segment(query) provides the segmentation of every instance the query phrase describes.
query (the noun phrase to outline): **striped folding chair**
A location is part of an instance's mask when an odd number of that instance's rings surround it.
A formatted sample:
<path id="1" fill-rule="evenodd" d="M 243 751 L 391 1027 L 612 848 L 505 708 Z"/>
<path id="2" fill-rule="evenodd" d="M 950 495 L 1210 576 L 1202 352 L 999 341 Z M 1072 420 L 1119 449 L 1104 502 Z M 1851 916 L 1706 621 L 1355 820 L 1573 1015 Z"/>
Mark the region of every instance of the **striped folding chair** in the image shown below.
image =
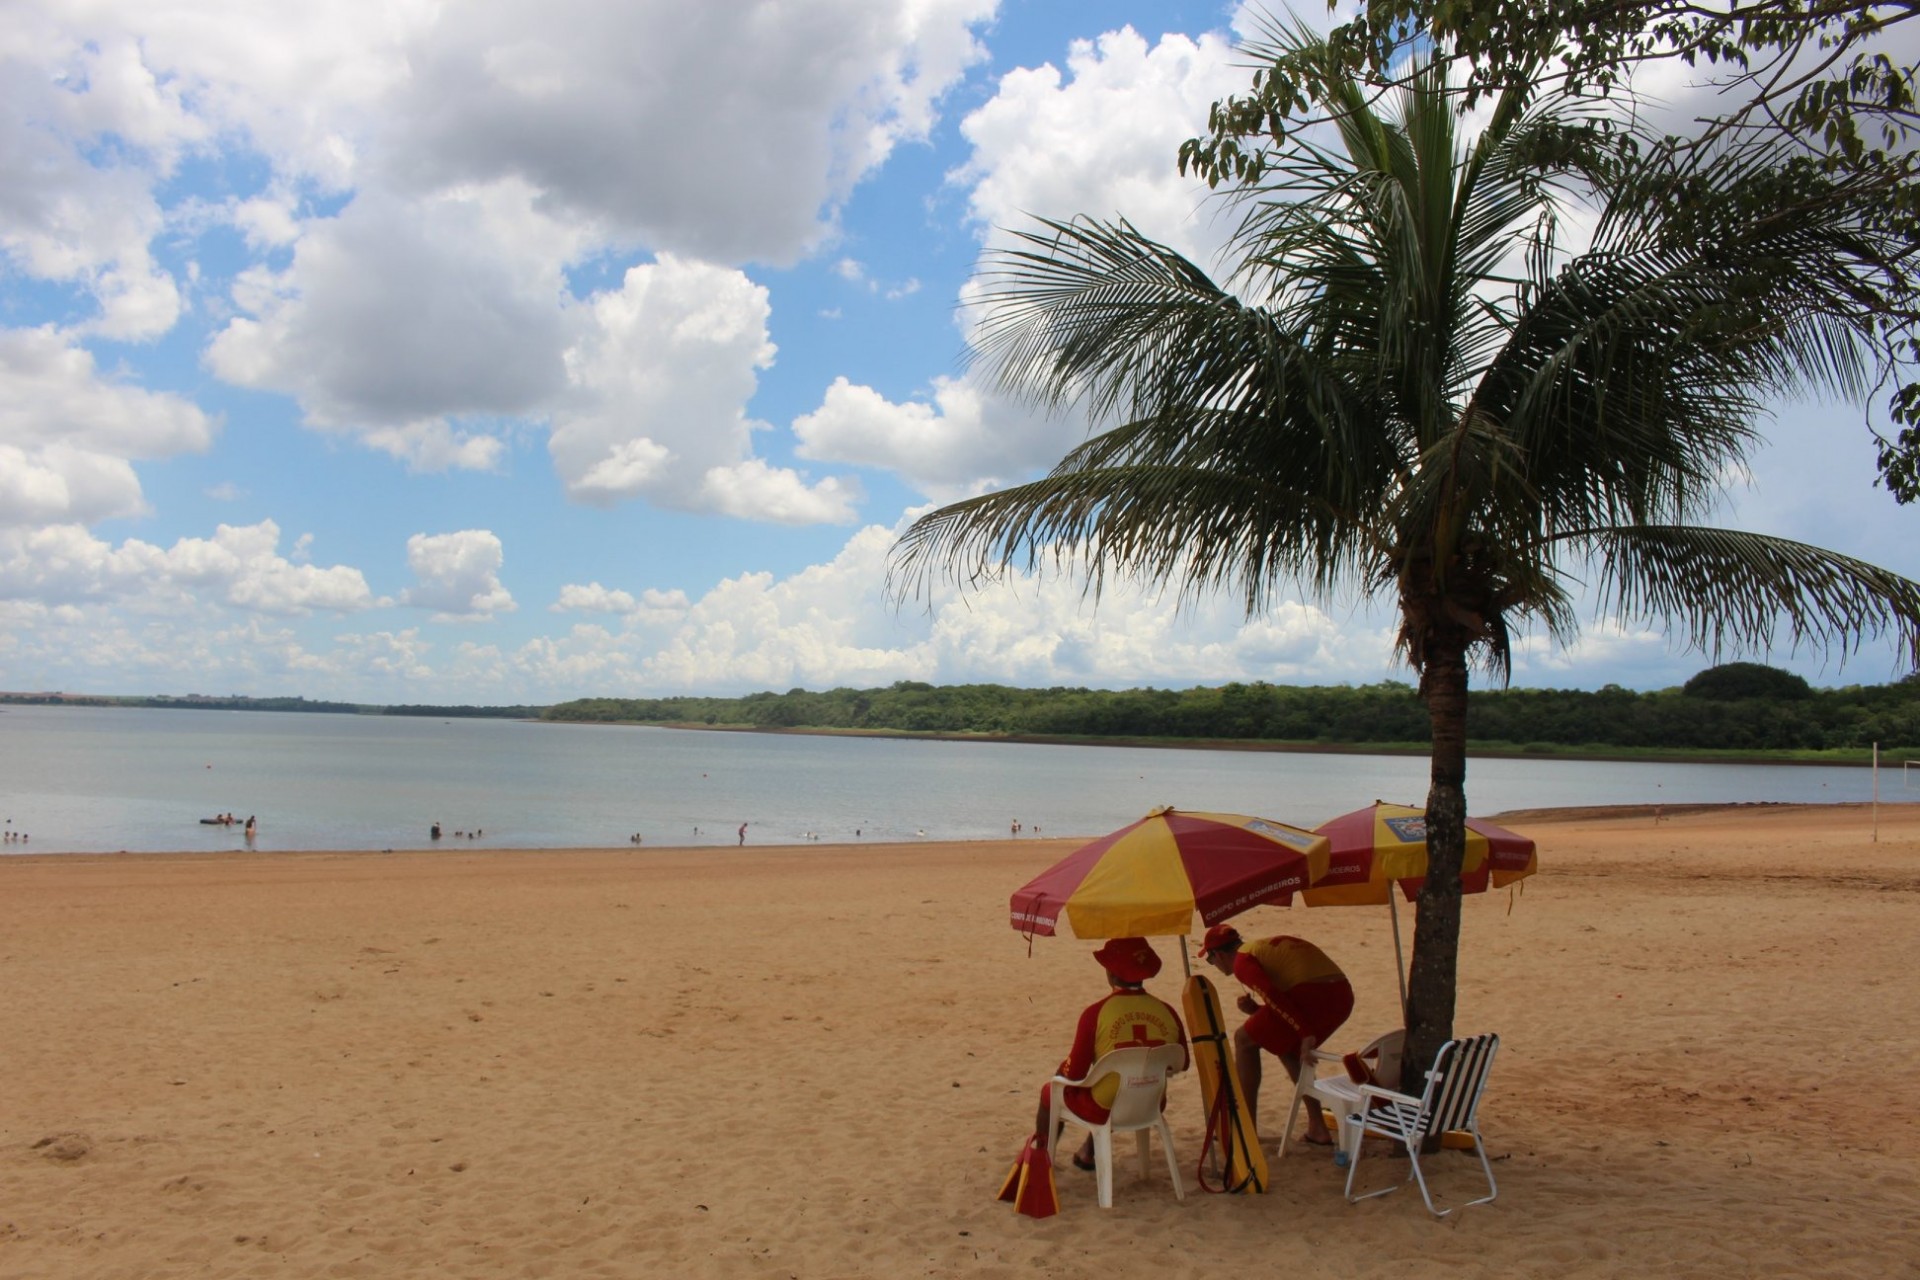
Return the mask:
<path id="1" fill-rule="evenodd" d="M 1386 1137 L 1405 1145 L 1411 1167 L 1410 1180 L 1417 1181 L 1428 1209 L 1437 1218 L 1453 1212 L 1436 1208 L 1420 1163 L 1420 1146 L 1429 1135 L 1461 1130 L 1470 1134 L 1489 1186 L 1489 1194 L 1468 1204 L 1486 1204 L 1497 1197 L 1497 1189 L 1477 1122 L 1477 1112 L 1500 1040 L 1494 1033 L 1446 1042 L 1437 1054 L 1421 1098 L 1372 1085 L 1359 1086 L 1360 1105 L 1348 1116 L 1348 1123 L 1359 1129 L 1348 1169 L 1346 1196 L 1350 1203 L 1396 1191 L 1404 1183 L 1356 1196 L 1353 1190 L 1360 1163 L 1360 1149 L 1365 1136 Z"/>

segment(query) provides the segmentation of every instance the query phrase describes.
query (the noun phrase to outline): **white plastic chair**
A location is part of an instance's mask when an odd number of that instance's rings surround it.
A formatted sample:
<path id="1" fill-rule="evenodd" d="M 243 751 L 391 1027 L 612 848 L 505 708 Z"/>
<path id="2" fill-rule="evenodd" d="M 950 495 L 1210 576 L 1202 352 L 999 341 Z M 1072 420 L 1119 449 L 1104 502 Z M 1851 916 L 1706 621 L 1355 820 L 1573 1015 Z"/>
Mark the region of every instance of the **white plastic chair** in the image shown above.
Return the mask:
<path id="1" fill-rule="evenodd" d="M 1301 1073 L 1295 1084 L 1292 1103 L 1275 1158 L 1284 1156 L 1296 1117 L 1309 1097 L 1320 1102 L 1337 1133 L 1337 1147 L 1344 1157 L 1336 1163 L 1348 1165 L 1358 1147 L 1360 1131 L 1349 1123 L 1359 1104 L 1359 1085 L 1346 1074 L 1343 1055 L 1313 1047 L 1311 1040 L 1303 1053 Z M 1358 1052 L 1358 1056 L 1383 1078 L 1382 1084 L 1397 1084 L 1400 1077 L 1400 1055 L 1405 1031 L 1397 1030 L 1382 1034 Z M 1328 1064 L 1335 1068 L 1335 1074 L 1317 1075 L 1318 1069 Z"/>
<path id="2" fill-rule="evenodd" d="M 1496 1034 L 1488 1034 L 1450 1041 L 1440 1047 L 1421 1098 L 1372 1085 L 1357 1086 L 1358 1103 L 1346 1113 L 1346 1123 L 1354 1127 L 1355 1138 L 1349 1163 L 1345 1194 L 1350 1203 L 1396 1191 L 1403 1183 L 1355 1197 L 1353 1188 L 1361 1157 L 1361 1139 L 1370 1135 L 1388 1138 L 1405 1145 L 1411 1167 L 1410 1179 L 1418 1182 L 1429 1212 L 1438 1218 L 1454 1211 L 1436 1209 L 1420 1164 L 1419 1147 L 1429 1134 L 1464 1131 L 1470 1134 L 1489 1186 L 1489 1195 L 1466 1203 L 1472 1206 L 1493 1201 L 1498 1192 L 1477 1123 L 1477 1111 L 1500 1040 Z"/>
<path id="3" fill-rule="evenodd" d="M 1099 1207 L 1112 1208 L 1113 1168 L 1112 1138 L 1115 1133 L 1137 1133 L 1142 1179 L 1150 1176 L 1149 1131 L 1158 1131 L 1177 1199 L 1184 1199 L 1184 1190 L 1173 1149 L 1172 1135 L 1161 1108 L 1169 1076 L 1185 1069 L 1187 1058 L 1185 1047 L 1177 1043 L 1151 1047 L 1132 1047 L 1113 1050 L 1096 1061 L 1082 1080 L 1056 1075 L 1050 1083 L 1048 1149 L 1050 1160 L 1066 1121 L 1090 1130 L 1093 1138 Z M 1105 1124 L 1093 1125 L 1072 1112 L 1065 1104 L 1064 1089 L 1069 1086 L 1090 1087 L 1107 1076 L 1117 1076 L 1120 1083 Z"/>

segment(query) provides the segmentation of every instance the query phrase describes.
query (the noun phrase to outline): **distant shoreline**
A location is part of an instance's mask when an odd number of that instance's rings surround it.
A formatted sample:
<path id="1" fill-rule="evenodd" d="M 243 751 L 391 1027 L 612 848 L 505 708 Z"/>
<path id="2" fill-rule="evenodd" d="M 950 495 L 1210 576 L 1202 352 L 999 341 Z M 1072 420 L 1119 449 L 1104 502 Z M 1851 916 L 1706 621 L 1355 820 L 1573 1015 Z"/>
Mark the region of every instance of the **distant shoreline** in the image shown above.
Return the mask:
<path id="1" fill-rule="evenodd" d="M 275 712 L 453 720 L 485 719 L 532 724 L 595 725 L 802 736 L 1296 754 L 1424 758 L 1429 753 L 1424 714 L 1337 720 L 1346 733 L 1382 735 L 1377 739 L 1337 740 L 1203 736 L 1216 722 L 1188 717 L 1192 737 L 1161 733 L 1042 732 L 850 726 L 844 715 L 742 715 L 741 703 L 773 698 L 643 700 L 584 700 L 612 704 L 570 714 L 581 702 L 544 707 L 524 704 L 491 706 L 402 704 L 383 706 L 310 701 L 304 698 L 120 696 L 0 691 L 0 705 L 94 708 Z M 1822 723 L 1802 725 L 1803 734 L 1760 732 L 1752 723 L 1716 724 L 1708 734 L 1691 725 L 1668 735 L 1645 726 L 1624 736 L 1650 742 L 1683 742 L 1682 746 L 1616 745 L 1601 716 L 1581 742 L 1562 724 L 1495 715 L 1486 725 L 1494 734 L 1469 743 L 1467 755 L 1484 760 L 1556 760 L 1630 764 L 1799 765 L 1838 768 L 1869 768 L 1874 758 L 1871 746 L 1719 747 L 1723 741 L 1832 741 Z M 1877 738 L 1890 768 L 1920 754 L 1920 744 L 1902 742 L 1913 733 L 1911 717 L 1874 721 L 1871 735 L 1856 723 L 1840 739 Z M 945 715 L 939 723 L 1021 723 L 1018 718 Z M 1273 723 L 1297 732 L 1309 731 L 1297 714 Z M 898 715 L 875 717 L 882 725 L 903 723 Z M 813 720 L 794 724 L 766 723 L 776 719 Z M 1308 724 L 1334 723 L 1322 715 Z M 623 718 L 638 711 L 649 718 Z"/>
<path id="2" fill-rule="evenodd" d="M 923 855 L 940 851 L 1028 849 L 1057 856 L 1099 836 L 1099 831 L 1012 839 L 1005 836 L 955 839 L 790 842 L 750 844 L 740 847 L 724 844 L 568 845 L 491 847 L 461 843 L 450 846 L 414 845 L 380 849 L 301 848 L 127 851 L 38 849 L 0 853 L 0 865 L 87 860 L 233 861 L 238 860 L 427 858 L 440 861 L 558 858 L 570 855 L 608 855 L 639 860 L 698 858 L 720 863 L 739 857 L 816 858 L 820 855 Z M 1871 802 L 1736 801 L 1722 802 L 1591 805 L 1515 809 L 1472 815 L 1525 833 L 1535 826 L 1666 821 L 1715 816 L 1736 819 L 1772 820 L 1807 811 L 1837 813 L 1870 809 Z M 1920 811 L 1920 801 L 1880 801 L 1878 807 L 1891 818 Z"/>
<path id="3" fill-rule="evenodd" d="M 528 723 L 615 727 L 633 727 L 710 732 L 1005 744 L 1049 745 L 1300 754 L 1423 757 L 1431 753 L 1428 745 L 1415 743 L 1347 744 L 1258 740 L 972 733 L 793 726 L 766 726 L 644 721 L 532 719 Z M 1570 762 L 1764 765 L 1851 768 L 1871 767 L 1871 758 L 1817 758 L 1784 751 L 1763 751 L 1714 753 L 1652 749 L 1637 751 L 1628 748 L 1585 750 L 1570 748 L 1549 751 L 1468 745 L 1469 759 L 1565 760 Z M 1892 767 L 1898 763 L 1883 760 L 1883 766 Z"/>

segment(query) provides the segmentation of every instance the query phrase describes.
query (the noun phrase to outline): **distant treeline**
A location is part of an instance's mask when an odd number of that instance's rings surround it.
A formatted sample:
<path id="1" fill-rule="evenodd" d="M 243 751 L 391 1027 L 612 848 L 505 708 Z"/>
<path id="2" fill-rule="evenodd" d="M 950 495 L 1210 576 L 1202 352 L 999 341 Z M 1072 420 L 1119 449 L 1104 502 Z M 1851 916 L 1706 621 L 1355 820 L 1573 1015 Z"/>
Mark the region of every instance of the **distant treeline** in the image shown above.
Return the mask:
<path id="1" fill-rule="evenodd" d="M 403 704 L 370 709 L 386 715 L 450 718 L 507 718 L 526 719 L 539 718 L 549 708 L 532 705 L 494 706 L 446 706 Z"/>
<path id="2" fill-rule="evenodd" d="M 1150 738 L 1341 745 L 1421 744 L 1430 737 L 1426 710 L 1411 685 L 1393 682 L 1356 686 L 1308 687 L 1250 683 L 1178 690 L 1020 689 L 997 685 L 942 686 L 903 680 L 885 688 L 759 693 L 739 698 L 583 699 L 547 708 L 544 719 L 888 732 L 1091 738 Z M 1521 750 L 1817 751 L 1920 743 L 1920 677 L 1886 685 L 1814 689 L 1796 675 L 1741 662 L 1709 669 L 1681 688 L 1643 694 L 1612 685 L 1596 691 L 1529 689 L 1491 690 L 1471 694 L 1469 725 L 1477 746 Z"/>
<path id="3" fill-rule="evenodd" d="M 539 718 L 547 708 L 536 705 L 488 706 L 383 705 L 313 700 L 302 697 L 250 697 L 81 695 L 60 693 L 0 693 L 0 704 L 128 707 L 241 711 L 277 711 L 314 713 L 434 717 L 443 718 Z"/>
<path id="4" fill-rule="evenodd" d="M 335 714 L 355 714 L 378 709 L 351 703 L 309 700 L 301 697 L 275 697 L 189 698 L 146 697 L 113 699 L 116 705 L 187 709 L 304 712 Z"/>

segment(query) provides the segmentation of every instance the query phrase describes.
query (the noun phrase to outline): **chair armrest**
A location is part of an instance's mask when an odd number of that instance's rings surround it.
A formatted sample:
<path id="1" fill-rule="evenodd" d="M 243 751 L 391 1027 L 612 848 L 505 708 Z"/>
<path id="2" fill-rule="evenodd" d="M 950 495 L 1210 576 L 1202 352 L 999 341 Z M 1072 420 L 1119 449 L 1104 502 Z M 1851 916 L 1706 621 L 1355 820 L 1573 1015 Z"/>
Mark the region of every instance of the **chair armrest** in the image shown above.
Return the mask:
<path id="1" fill-rule="evenodd" d="M 1341 1064 L 1343 1060 L 1343 1054 L 1315 1047 L 1311 1052 L 1311 1056 L 1314 1061 L 1320 1063 Z"/>
<path id="2" fill-rule="evenodd" d="M 1048 1083 L 1074 1087 L 1088 1087 L 1091 1077 L 1080 1079 L 1073 1079 L 1061 1074 L 1055 1074 Z"/>
<path id="3" fill-rule="evenodd" d="M 1417 1108 L 1422 1103 L 1420 1098 L 1376 1085 L 1364 1084 L 1357 1087 L 1362 1100 L 1370 1104 L 1375 1099 L 1400 1103 Z"/>

